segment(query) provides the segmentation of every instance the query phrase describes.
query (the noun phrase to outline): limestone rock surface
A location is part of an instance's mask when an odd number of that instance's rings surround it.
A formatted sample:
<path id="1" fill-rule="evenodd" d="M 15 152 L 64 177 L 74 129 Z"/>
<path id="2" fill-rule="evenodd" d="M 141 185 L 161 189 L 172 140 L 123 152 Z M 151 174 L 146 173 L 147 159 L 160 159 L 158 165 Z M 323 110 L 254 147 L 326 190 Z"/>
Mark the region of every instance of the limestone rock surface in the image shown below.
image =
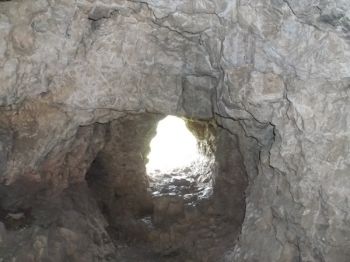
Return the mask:
<path id="1" fill-rule="evenodd" d="M 171 0 L 37 0 L 33 1 L 12 0 L 0 2 L 0 261 L 112 261 L 115 249 L 105 228 L 107 223 L 86 185 L 85 175 L 93 161 L 105 146 L 109 130 L 103 125 L 127 116 L 147 113 L 159 115 L 174 115 L 213 122 L 236 139 L 237 155 L 217 155 L 220 161 L 240 159 L 247 175 L 244 219 L 237 243 L 232 243 L 232 251 L 215 261 L 305 261 L 348 262 L 350 256 L 350 2 L 346 0 Z M 17 219 L 9 224 L 8 214 L 23 214 Z M 232 193 L 232 204 L 239 197 Z M 227 188 L 221 191 L 228 198 Z"/>

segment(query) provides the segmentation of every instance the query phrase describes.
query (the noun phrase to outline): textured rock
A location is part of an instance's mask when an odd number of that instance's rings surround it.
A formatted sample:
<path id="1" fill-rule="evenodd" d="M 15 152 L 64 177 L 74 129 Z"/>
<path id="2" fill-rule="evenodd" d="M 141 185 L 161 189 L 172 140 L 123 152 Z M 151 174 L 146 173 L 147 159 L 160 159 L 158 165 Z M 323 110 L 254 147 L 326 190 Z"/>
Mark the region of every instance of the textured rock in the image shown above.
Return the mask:
<path id="1" fill-rule="evenodd" d="M 134 116 L 130 116 L 113 121 L 107 128 L 106 146 L 98 154 L 86 175 L 86 178 L 90 187 L 95 194 L 98 200 L 107 214 L 111 224 L 118 223 L 117 217 L 122 216 L 121 220 L 128 219 L 132 216 L 140 217 L 140 215 L 149 213 L 152 208 L 151 197 L 150 193 L 147 189 L 149 188 L 145 165 L 147 156 L 149 149 L 149 143 L 155 132 L 156 123 L 162 118 L 158 115 L 144 114 Z"/>
<path id="2" fill-rule="evenodd" d="M 242 231 L 237 245 L 232 244 L 233 251 L 218 259 L 225 261 L 348 261 L 350 256 L 349 202 L 350 190 L 350 43 L 350 1 L 262 0 L 207 0 L 183 1 L 93 0 L 69 1 L 61 0 L 17 1 L 0 1 L 0 167 L 1 195 L 1 209 L 13 211 L 33 206 L 34 224 L 23 231 L 4 231 L 0 223 L 0 259 L 23 261 L 89 261 L 104 260 L 115 251 L 104 228 L 104 219 L 86 188 L 84 177 L 90 165 L 105 144 L 105 127 L 100 125 L 128 115 L 146 112 L 184 116 L 196 119 L 211 119 L 218 127 L 232 134 L 240 151 L 240 156 L 216 156 L 220 159 L 240 159 L 248 177 L 248 187 L 245 193 L 246 208 Z M 77 203 L 69 194 L 77 183 L 83 189 L 77 193 Z M 48 217 L 51 205 L 59 210 Z M 45 247 L 58 245 L 53 254 Z M 54 191 L 54 197 L 44 201 Z M 44 189 L 51 193 L 42 195 Z M 61 210 L 68 211 L 59 216 Z"/>

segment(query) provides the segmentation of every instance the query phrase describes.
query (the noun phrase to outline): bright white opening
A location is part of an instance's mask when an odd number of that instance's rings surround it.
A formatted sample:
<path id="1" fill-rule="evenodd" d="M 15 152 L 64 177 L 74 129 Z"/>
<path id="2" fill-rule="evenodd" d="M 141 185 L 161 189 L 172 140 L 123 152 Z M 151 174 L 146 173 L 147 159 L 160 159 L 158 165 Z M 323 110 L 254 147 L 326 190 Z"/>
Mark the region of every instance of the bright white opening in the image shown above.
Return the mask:
<path id="1" fill-rule="evenodd" d="M 151 150 L 148 156 L 149 161 L 146 167 L 148 173 L 151 173 L 157 170 L 166 172 L 178 168 L 183 168 L 190 165 L 199 157 L 199 155 L 196 138 L 192 134 L 187 128 L 184 120 L 174 116 L 168 116 L 160 121 L 157 128 L 157 133 L 150 143 Z"/>

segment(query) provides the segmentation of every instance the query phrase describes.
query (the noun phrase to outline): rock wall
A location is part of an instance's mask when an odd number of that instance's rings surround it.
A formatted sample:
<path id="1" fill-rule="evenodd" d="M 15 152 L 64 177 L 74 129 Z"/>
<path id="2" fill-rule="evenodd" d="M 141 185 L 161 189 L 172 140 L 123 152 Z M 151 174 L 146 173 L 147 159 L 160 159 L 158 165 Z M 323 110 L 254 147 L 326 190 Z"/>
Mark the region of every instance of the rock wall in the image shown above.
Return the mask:
<path id="1" fill-rule="evenodd" d="M 143 114 L 125 117 L 109 123 L 105 146 L 97 155 L 86 175 L 89 187 L 91 188 L 95 195 L 111 225 L 112 226 L 120 226 L 124 223 L 129 224 L 132 218 L 139 218 L 151 213 L 153 208 L 149 188 L 149 183 L 146 172 L 145 163 L 147 163 L 147 155 L 149 151 L 149 144 L 156 131 L 157 122 L 161 119 L 161 115 Z"/>
<path id="2" fill-rule="evenodd" d="M 152 0 L 83 0 L 79 1 L 51 0 L 27 1 L 0 1 L 0 179 L 4 192 L 10 192 L 9 198 L 2 198 L 2 209 L 16 208 L 14 199 L 24 199 L 16 194 L 15 183 L 25 185 L 24 180 L 59 193 L 82 180 L 99 146 L 89 148 L 90 143 L 84 142 L 79 146 L 78 138 L 83 126 L 108 122 L 131 113 L 149 112 L 185 116 L 201 119 L 213 118 L 218 125 L 236 136 L 248 177 L 249 186 L 246 192 L 246 212 L 240 239 L 228 261 L 348 261 L 350 245 L 349 215 L 350 175 L 350 112 L 349 90 L 350 62 L 350 2 L 325 0 L 305 1 L 283 0 L 215 0 L 178 1 Z M 39 249 L 31 259 L 41 259 L 45 254 L 45 238 L 32 228 L 31 244 Z M 7 250 L 3 227 L 0 223 L 2 254 L 4 259 L 21 254 Z M 37 190 L 35 185 L 26 187 L 27 196 L 36 196 Z M 80 242 L 72 234 L 64 231 L 70 242 Z M 77 155 L 85 156 L 78 162 Z M 17 205 L 25 207 L 20 200 Z"/>

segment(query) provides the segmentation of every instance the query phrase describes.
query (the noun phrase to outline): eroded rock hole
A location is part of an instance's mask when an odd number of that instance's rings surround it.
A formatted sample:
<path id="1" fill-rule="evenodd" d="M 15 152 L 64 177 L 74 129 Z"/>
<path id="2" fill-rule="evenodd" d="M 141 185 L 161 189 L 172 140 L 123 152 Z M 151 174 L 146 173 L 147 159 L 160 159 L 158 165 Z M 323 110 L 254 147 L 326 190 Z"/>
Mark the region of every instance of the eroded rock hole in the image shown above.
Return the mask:
<path id="1" fill-rule="evenodd" d="M 203 121 L 147 114 L 131 115 L 108 124 L 105 146 L 97 155 L 86 175 L 87 182 L 109 224 L 108 231 L 115 243 L 117 250 L 117 258 L 127 261 L 182 261 L 189 259 L 196 261 L 220 261 L 233 250 L 243 222 L 245 211 L 245 201 L 244 194 L 247 184 L 247 179 L 241 154 L 238 148 L 237 138 L 223 129 L 216 126 L 214 121 Z M 159 152 L 158 167 L 156 159 L 152 159 L 155 149 L 150 147 L 161 133 L 162 126 L 172 121 L 170 125 L 173 148 L 170 143 L 161 142 L 169 152 Z M 174 121 L 180 123 L 192 140 L 187 137 L 187 145 L 181 145 L 181 131 Z M 171 165 L 166 157 L 174 158 L 174 151 L 180 149 L 180 156 L 187 156 Z M 192 141 L 192 156 L 186 154 L 187 147 Z"/>
<path id="2" fill-rule="evenodd" d="M 199 151 L 196 139 L 192 133 L 188 129 L 184 120 L 174 116 L 168 116 L 158 122 L 156 136 L 151 140 L 150 145 L 151 150 L 147 157 L 149 162 L 146 165 L 147 173 L 151 176 L 155 176 L 159 173 L 166 172 L 170 172 L 174 170 L 188 167 L 200 159 L 201 155 Z"/>

